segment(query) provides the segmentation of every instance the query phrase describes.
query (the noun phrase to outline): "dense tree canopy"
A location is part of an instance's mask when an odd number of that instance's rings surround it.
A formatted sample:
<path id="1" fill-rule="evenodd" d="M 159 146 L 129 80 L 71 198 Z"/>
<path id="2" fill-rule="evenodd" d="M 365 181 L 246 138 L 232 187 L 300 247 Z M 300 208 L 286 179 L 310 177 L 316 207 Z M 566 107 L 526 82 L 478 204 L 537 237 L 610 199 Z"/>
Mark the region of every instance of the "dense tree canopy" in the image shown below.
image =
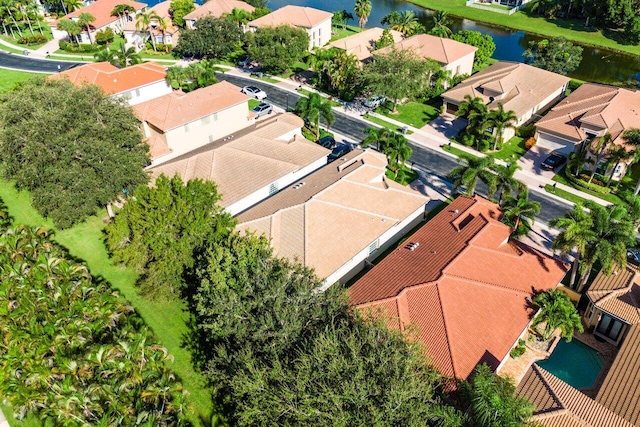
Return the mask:
<path id="1" fill-rule="evenodd" d="M 451 38 L 457 41 L 471 45 L 477 48 L 474 59 L 474 69 L 478 70 L 480 66 L 486 64 L 493 54 L 496 48 L 495 43 L 490 35 L 481 33 L 477 31 L 461 30 L 454 34 Z"/>
<path id="2" fill-rule="evenodd" d="M 4 94 L 0 100 L 0 159 L 3 165 L 2 172 L 5 178 L 15 180 L 17 187 L 29 189 L 33 197 L 33 204 L 43 215 L 51 217 L 57 226 L 68 227 L 95 213 L 98 207 L 103 206 L 117 198 L 124 189 L 133 190 L 137 185 L 146 183 L 148 179 L 143 169 L 148 162 L 148 147 L 139 128 L 139 122 L 131 109 L 121 100 L 105 96 L 97 86 L 87 85 L 78 88 L 67 80 L 32 79 L 11 92 Z"/>
<path id="3" fill-rule="evenodd" d="M 195 4 L 193 0 L 171 0 L 170 5 L 169 13 L 173 24 L 180 27 L 184 27 L 184 17 L 195 9 Z"/>
<path id="4" fill-rule="evenodd" d="M 219 235 L 227 233 L 233 224 L 233 218 L 218 205 L 220 196 L 213 182 L 192 179 L 185 184 L 177 174 L 171 180 L 162 174 L 156 181 L 154 187 L 140 186 L 116 217 L 106 228 L 106 243 L 115 261 L 124 263 L 142 274 L 140 281 L 141 292 L 148 296 L 165 296 L 178 294 L 182 287 L 181 276 L 185 267 L 191 267 L 193 263 L 193 252 L 208 239 L 216 239 Z"/>
<path id="5" fill-rule="evenodd" d="M 192 320 L 191 348 L 197 362 L 220 397 L 224 396 L 228 416 L 233 425 L 272 425 L 361 426 L 384 425 L 419 426 L 432 425 L 460 425 L 461 415 L 440 403 L 436 390 L 439 381 L 436 373 L 426 365 L 418 347 L 409 343 L 400 335 L 373 321 L 365 321 L 347 307 L 344 293 L 337 285 L 322 293 L 314 290 L 322 284 L 306 267 L 273 257 L 267 239 L 251 236 L 230 235 L 226 241 L 210 245 L 197 259 L 193 279 L 195 295 L 191 304 Z"/>
<path id="6" fill-rule="evenodd" d="M 292 64 L 301 60 L 307 53 L 309 46 L 309 34 L 303 29 L 287 25 L 273 27 L 266 27 L 258 28 L 256 32 L 247 34 L 247 51 L 250 57 L 256 60 L 266 72 L 280 73 L 288 69 Z"/>
<path id="7" fill-rule="evenodd" d="M 533 41 L 529 43 L 529 48 L 524 51 L 523 55 L 525 59 L 525 63 L 553 72 L 564 75 L 574 70 L 579 66 L 582 59 L 582 54 L 583 48 L 579 46 L 574 46 L 572 42 L 568 41 L 562 37 L 558 37 L 550 40 L 545 39 L 538 42 Z"/>
<path id="8" fill-rule="evenodd" d="M 0 231 L 0 336 L 0 393 L 11 405 L 17 418 L 30 414 L 51 421 L 53 425 L 79 426 L 84 425 L 135 425 L 172 426 L 181 425 L 183 395 L 181 385 L 167 365 L 172 356 L 156 343 L 152 333 L 129 305 L 102 280 L 93 278 L 85 266 L 73 260 L 54 243 L 46 229 L 16 226 Z"/>
<path id="9" fill-rule="evenodd" d="M 197 28 L 192 30 L 186 29 L 181 31 L 177 46 L 173 49 L 175 54 L 181 57 L 193 57 L 199 59 L 223 59 L 229 54 L 234 52 L 241 47 L 243 36 L 242 30 L 233 20 L 224 18 L 218 18 L 210 16 L 206 16 L 197 20 Z"/>

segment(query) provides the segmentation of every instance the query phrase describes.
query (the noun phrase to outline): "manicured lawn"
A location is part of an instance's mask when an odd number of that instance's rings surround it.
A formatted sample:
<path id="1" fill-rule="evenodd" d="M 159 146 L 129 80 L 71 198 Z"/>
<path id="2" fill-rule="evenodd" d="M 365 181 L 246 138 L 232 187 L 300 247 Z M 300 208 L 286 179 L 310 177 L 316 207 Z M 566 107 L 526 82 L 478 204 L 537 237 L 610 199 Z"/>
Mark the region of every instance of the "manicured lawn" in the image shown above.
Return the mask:
<path id="1" fill-rule="evenodd" d="M 552 185 L 547 184 L 544 188 L 546 192 L 550 193 L 569 201 L 573 203 L 581 203 L 583 204 L 588 200 L 583 198 L 572 193 L 566 191 L 559 188 L 554 189 Z"/>
<path id="2" fill-rule="evenodd" d="M 402 128 L 401 128 L 394 124 L 386 121 L 377 117 L 367 114 L 366 114 L 362 117 L 365 119 L 380 126 L 384 127 L 393 131 L 402 132 Z M 407 134 L 411 134 L 413 132 L 409 131 L 408 130 Z"/>
<path id="3" fill-rule="evenodd" d="M 615 194 L 612 193 L 604 194 L 593 191 L 575 184 L 566 177 L 566 167 L 553 176 L 553 181 L 566 185 L 598 198 L 613 204 L 626 204 L 623 200 Z"/>
<path id="4" fill-rule="evenodd" d="M 288 78 L 300 72 L 301 72 L 305 71 L 309 69 L 309 67 L 305 62 L 299 61 L 292 64 L 289 69 L 282 73 L 277 76 L 283 78 Z"/>
<path id="5" fill-rule="evenodd" d="M 457 143 L 449 143 L 451 144 L 442 145 L 442 149 L 458 157 L 459 158 L 466 158 L 475 157 L 479 158 L 481 156 L 476 156 L 460 149 L 456 147 Z"/>
<path id="6" fill-rule="evenodd" d="M 276 84 L 280 81 L 273 78 L 265 76 L 259 77 L 256 75 L 251 75 L 250 77 L 255 79 L 258 80 L 264 81 L 269 83 Z"/>
<path id="7" fill-rule="evenodd" d="M 93 216 L 83 223 L 66 230 L 55 231 L 55 240 L 68 249 L 70 254 L 85 261 L 94 276 L 102 276 L 127 299 L 154 332 L 162 345 L 166 347 L 174 357 L 174 363 L 170 366 L 178 375 L 189 394 L 188 403 L 192 408 L 188 410 L 189 418 L 195 425 L 202 425 L 200 420 L 211 420 L 213 406 L 210 395 L 203 378 L 192 368 L 188 351 L 182 347 L 182 337 L 187 331 L 186 323 L 187 315 L 181 302 L 171 301 L 149 301 L 139 295 L 135 284 L 137 275 L 134 271 L 112 263 L 108 256 L 103 240 L 104 218 L 107 211 L 101 210 L 97 216 Z M 29 193 L 19 192 L 10 183 L 0 180 L 0 195 L 17 223 L 52 227 L 51 221 L 45 219 L 31 207 Z"/>
<path id="8" fill-rule="evenodd" d="M 406 186 L 417 179 L 419 175 L 417 171 L 411 169 L 403 165 L 399 171 L 397 177 L 396 177 L 394 172 L 387 168 L 385 173 L 386 177 L 395 181 L 402 185 Z"/>
<path id="9" fill-rule="evenodd" d="M 46 74 L 32 73 L 14 70 L 0 68 L 0 92 L 5 92 L 10 90 L 14 88 L 17 84 L 21 82 L 26 81 L 36 76 L 41 76 Z"/>
<path id="10" fill-rule="evenodd" d="M 410 2 L 429 9 L 448 12 L 452 15 L 525 31 L 532 33 L 550 37 L 562 36 L 568 39 L 585 44 L 604 47 L 630 53 L 636 55 L 640 55 L 640 45 L 624 45 L 604 36 L 602 31 L 591 28 L 585 28 L 585 20 L 573 20 L 547 19 L 543 17 L 528 15 L 526 11 L 519 11 L 511 15 L 506 15 L 478 9 L 465 6 L 465 0 L 410 0 Z"/>
<path id="11" fill-rule="evenodd" d="M 248 106 L 249 110 L 252 110 L 255 106 L 259 105 L 262 101 L 261 101 L 254 99 L 250 99 L 248 102 Z"/>
<path id="12" fill-rule="evenodd" d="M 332 42 L 336 40 L 350 36 L 360 32 L 360 27 L 356 26 L 347 25 L 343 31 L 342 26 L 332 27 L 332 37 L 330 41 Z"/>
<path id="13" fill-rule="evenodd" d="M 440 115 L 440 109 L 432 104 L 412 101 L 397 106 L 397 111 L 393 112 L 392 109 L 392 104 L 388 102 L 375 110 L 378 113 L 420 129 L 422 127 Z"/>
<path id="14" fill-rule="evenodd" d="M 496 159 L 500 159 L 506 161 L 515 161 L 526 153 L 526 149 L 524 144 L 525 140 L 522 138 L 516 136 L 505 142 L 504 142 L 501 149 L 493 154 Z"/>
<path id="15" fill-rule="evenodd" d="M 309 90 L 301 88 L 296 89 L 296 91 L 300 94 L 309 97 L 313 92 Z M 332 99 L 329 99 L 330 102 L 333 107 L 339 107 L 343 105 L 339 102 Z"/>

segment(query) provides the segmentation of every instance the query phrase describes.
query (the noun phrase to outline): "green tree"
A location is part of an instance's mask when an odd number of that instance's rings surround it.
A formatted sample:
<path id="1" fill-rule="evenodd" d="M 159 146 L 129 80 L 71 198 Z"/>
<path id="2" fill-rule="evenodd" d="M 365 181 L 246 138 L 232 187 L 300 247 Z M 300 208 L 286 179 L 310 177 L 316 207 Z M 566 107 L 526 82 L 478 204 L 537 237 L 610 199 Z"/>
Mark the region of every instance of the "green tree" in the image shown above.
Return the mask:
<path id="1" fill-rule="evenodd" d="M 385 127 L 375 128 L 371 127 L 366 129 L 367 136 L 365 138 L 362 142 L 362 147 L 364 148 L 372 144 L 376 144 L 377 150 L 378 151 L 384 152 L 384 148 L 394 132 Z"/>
<path id="2" fill-rule="evenodd" d="M 153 23 L 158 21 L 162 19 L 157 13 L 151 10 L 147 12 L 142 12 L 136 15 L 136 22 L 135 26 L 137 31 L 147 31 L 148 35 L 153 47 L 154 51 L 156 51 L 156 45 L 155 38 L 153 34 L 154 27 Z"/>
<path id="3" fill-rule="evenodd" d="M 372 9 L 372 4 L 370 0 L 356 0 L 354 8 L 354 12 L 358 19 L 360 29 L 363 30 L 367 22 L 368 18 L 371 13 Z"/>
<path id="4" fill-rule="evenodd" d="M 552 72 L 564 75 L 575 70 L 579 65 L 582 59 L 582 54 L 583 48 L 579 46 L 574 46 L 573 43 L 561 37 L 557 37 L 550 40 L 546 39 L 538 42 L 533 41 L 529 43 L 529 47 L 523 54 L 526 63 Z"/>
<path id="5" fill-rule="evenodd" d="M 547 341 L 556 330 L 560 330 L 560 336 L 571 342 L 575 329 L 583 333 L 583 327 L 580 316 L 576 308 L 567 294 L 557 289 L 552 289 L 537 295 L 533 298 L 533 304 L 540 309 L 532 323 L 532 327 L 545 323 L 545 328 L 543 334 L 543 339 Z"/>
<path id="6" fill-rule="evenodd" d="M 396 132 L 393 132 L 383 146 L 383 151 L 387 157 L 390 169 L 394 172 L 394 176 L 397 177 L 399 171 L 412 154 L 412 150 L 408 144 L 408 140 L 402 135 Z"/>
<path id="7" fill-rule="evenodd" d="M 504 106 L 501 102 L 498 102 L 496 109 L 492 110 L 488 113 L 488 119 L 494 129 L 494 141 L 493 150 L 502 149 L 503 135 L 505 129 L 512 127 L 516 124 L 518 119 L 514 111 L 512 110 L 505 111 Z"/>
<path id="8" fill-rule="evenodd" d="M 496 164 L 493 167 L 497 177 L 497 190 L 500 194 L 499 199 L 499 205 L 501 205 L 506 194 L 507 197 L 512 196 L 514 192 L 520 192 L 526 189 L 526 185 L 514 177 L 516 172 L 522 168 L 514 162 L 511 162 L 506 165 Z"/>
<path id="9" fill-rule="evenodd" d="M 456 113 L 456 117 L 462 117 L 467 119 L 467 125 L 462 134 L 462 140 L 465 144 L 470 146 L 475 144 L 479 151 L 484 151 L 488 149 L 491 136 L 488 131 L 492 124 L 490 119 L 488 110 L 482 99 L 478 97 L 471 97 L 471 95 L 465 95 L 464 100 L 460 105 Z"/>
<path id="10" fill-rule="evenodd" d="M 266 0 L 247 0 L 246 2 L 251 5 L 255 7 L 257 9 L 266 9 L 268 1 Z"/>
<path id="11" fill-rule="evenodd" d="M 611 169 L 607 186 L 609 186 L 613 180 L 614 175 L 616 170 L 622 161 L 628 160 L 633 157 L 633 152 L 628 150 L 625 146 L 613 146 L 608 148 L 606 156 L 607 156 L 607 167 L 612 166 Z"/>
<path id="12" fill-rule="evenodd" d="M 200 88 L 209 86 L 218 82 L 216 75 L 217 72 L 223 72 L 224 70 L 218 67 L 214 61 L 203 60 L 202 61 L 190 63 L 187 67 L 177 66 L 168 67 L 166 78 L 167 82 L 175 89 L 180 89 L 184 92 L 189 92 Z"/>
<path id="13" fill-rule="evenodd" d="M 389 28 L 401 32 L 405 38 L 421 32 L 424 32 L 424 26 L 421 24 L 413 11 L 406 10 L 400 12 L 394 11 L 384 17 L 380 22 L 384 25 L 389 25 Z"/>
<path id="14" fill-rule="evenodd" d="M 320 119 L 323 120 L 328 128 L 332 125 L 335 119 L 332 109 L 330 101 L 324 98 L 317 93 L 312 93 L 307 97 L 302 97 L 297 101 L 294 112 L 302 118 L 309 120 L 310 123 L 313 123 L 316 136 L 316 139 L 319 139 L 320 133 Z"/>
<path id="15" fill-rule="evenodd" d="M 234 224 L 233 218 L 218 205 L 221 198 L 214 183 L 198 180 L 190 180 L 185 184 L 177 174 L 170 179 L 162 175 L 156 179 L 154 188 L 144 185 L 137 188 L 134 195 L 106 228 L 106 244 L 115 262 L 121 262 L 141 274 L 139 285 L 142 294 L 151 298 L 158 297 L 179 296 L 183 289 L 182 274 L 184 269 L 192 267 L 194 252 L 206 241 L 213 241 L 228 233 Z"/>
<path id="16" fill-rule="evenodd" d="M 487 187 L 488 196 L 491 197 L 495 192 L 497 188 L 497 177 L 493 170 L 495 166 L 494 158 L 490 156 L 480 157 L 466 157 L 462 158 L 463 164 L 452 169 L 448 175 L 448 177 L 454 180 L 452 191 L 456 192 L 461 187 L 465 188 L 464 194 L 469 196 L 474 195 L 478 180 L 482 181 Z"/>
<path id="17" fill-rule="evenodd" d="M 135 13 L 135 9 L 131 5 L 127 4 L 119 4 L 114 7 L 110 13 L 110 16 L 114 17 L 118 17 L 121 25 L 126 23 L 125 19 L 127 19 L 129 15 Z"/>
<path id="18" fill-rule="evenodd" d="M 463 384 L 464 391 L 471 403 L 472 425 L 479 427 L 523 427 L 527 425 L 528 419 L 532 416 L 533 405 L 524 398 L 517 395 L 515 385 L 511 377 L 502 377 L 494 374 L 489 366 L 483 363 L 477 366 L 472 374 L 472 378 L 469 384 Z"/>
<path id="19" fill-rule="evenodd" d="M 62 0 L 64 7 L 68 13 L 70 13 L 79 9 L 84 6 L 82 0 Z"/>
<path id="20" fill-rule="evenodd" d="M 183 399 L 182 387 L 168 366 L 172 356 L 155 341 L 152 333 L 128 303 L 103 280 L 93 278 L 86 266 L 75 261 L 56 244 L 47 229 L 16 226 L 1 231 L 0 236 L 0 331 L 4 339 L 0 341 L 0 394 L 11 404 L 16 418 L 21 419 L 31 414 L 47 425 L 148 425 L 167 426 L 182 425 Z"/>
<path id="21" fill-rule="evenodd" d="M 375 42 L 375 50 L 381 49 L 388 46 L 392 46 L 395 42 L 393 36 L 389 30 L 390 29 L 384 29 L 382 34 L 380 38 Z"/>
<path id="22" fill-rule="evenodd" d="M 451 36 L 451 39 L 468 44 L 477 48 L 474 59 L 474 70 L 479 70 L 485 63 L 486 65 L 495 51 L 496 47 L 495 43 L 490 35 L 484 34 L 477 31 L 462 30 Z"/>
<path id="23" fill-rule="evenodd" d="M 143 169 L 149 162 L 148 149 L 139 128 L 139 122 L 125 101 L 107 96 L 97 86 L 89 85 L 77 87 L 67 80 L 32 79 L 0 97 L 0 159 L 3 164 L 2 172 L 5 179 L 15 180 L 16 186 L 31 191 L 34 207 L 45 216 L 50 216 L 56 225 L 64 228 L 72 225 L 95 213 L 97 208 L 115 200 L 126 189 L 133 190 L 136 186 L 146 183 L 148 178 Z"/>
<path id="24" fill-rule="evenodd" d="M 362 71 L 360 62 L 356 56 L 341 49 L 331 49 L 332 55 L 330 58 L 323 62 L 321 72 L 321 82 L 325 82 L 325 86 L 329 92 L 336 95 L 342 99 L 349 100 L 353 99 L 362 89 L 363 82 L 361 76 Z"/>
<path id="25" fill-rule="evenodd" d="M 180 37 L 177 45 L 173 50 L 175 54 L 180 57 L 193 57 L 199 59 L 223 59 L 241 47 L 243 38 L 242 29 L 231 20 L 222 18 L 217 18 L 210 16 L 206 16 L 197 20 L 197 28 L 192 30 L 188 29 L 181 30 Z"/>
<path id="26" fill-rule="evenodd" d="M 586 148 L 587 150 L 591 150 L 597 155 L 593 163 L 591 174 L 588 182 L 591 183 L 596 174 L 601 161 L 602 160 L 607 149 L 612 143 L 612 135 L 608 132 L 601 136 L 596 138 L 591 144 L 591 146 Z"/>
<path id="27" fill-rule="evenodd" d="M 623 134 L 623 138 L 625 145 L 629 146 L 634 147 L 634 151 L 633 164 L 637 163 L 640 159 L 640 128 L 631 128 L 625 130 Z M 634 195 L 638 195 L 640 192 L 640 179 L 638 179 L 634 193 Z"/>
<path id="28" fill-rule="evenodd" d="M 567 170 L 571 172 L 572 171 L 577 178 L 582 171 L 585 163 L 593 163 L 593 160 L 589 157 L 587 149 L 583 149 L 576 152 L 571 153 L 568 160 L 567 165 Z"/>
<path id="29" fill-rule="evenodd" d="M 345 10 L 340 10 L 342 11 L 337 11 L 333 13 L 332 21 L 332 25 L 336 27 L 340 25 L 344 31 L 349 21 L 354 19 L 354 15 L 349 12 Z"/>
<path id="30" fill-rule="evenodd" d="M 450 23 L 449 21 L 447 12 L 443 11 L 438 11 L 433 18 L 433 28 L 429 32 L 429 34 L 439 37 L 444 38 L 450 38 L 453 34 L 451 29 L 449 27 Z"/>
<path id="31" fill-rule="evenodd" d="M 303 29 L 287 25 L 282 25 L 275 27 L 262 27 L 257 29 L 255 33 L 247 33 L 247 53 L 259 63 L 265 71 L 277 74 L 287 70 L 294 63 L 302 60 L 308 51 L 309 45 L 309 34 Z"/>
<path id="32" fill-rule="evenodd" d="M 421 96 L 429 84 L 430 78 L 440 67 L 438 63 L 432 60 L 426 60 L 418 57 L 414 51 L 397 49 L 393 47 L 388 53 L 380 55 L 374 55 L 373 60 L 364 66 L 364 76 L 368 89 L 373 93 L 385 96 L 393 102 L 393 110 L 395 110 L 399 101 L 406 98 Z"/>
<path id="33" fill-rule="evenodd" d="M 76 22 L 69 19 L 61 19 L 58 23 L 56 29 L 64 31 L 68 34 L 70 41 L 74 41 L 77 45 L 79 43 L 78 36 L 80 34 L 81 30 L 80 26 Z"/>
<path id="34" fill-rule="evenodd" d="M 540 203 L 535 201 L 529 201 L 528 189 L 523 189 L 516 197 L 510 196 L 506 198 L 502 207 L 503 211 L 503 222 L 513 228 L 513 237 L 519 237 L 528 234 L 532 226 L 535 221 L 535 217 L 540 213 Z"/>
<path id="35" fill-rule="evenodd" d="M 184 16 L 195 10 L 196 6 L 194 0 L 171 0 L 170 4 L 169 13 L 173 24 L 179 27 L 184 28 L 185 25 L 184 20 Z M 201 24 L 198 22 L 198 26 Z"/>
<path id="36" fill-rule="evenodd" d="M 85 12 L 79 14 L 77 21 L 77 25 L 86 31 L 89 39 L 90 44 L 94 44 L 91 36 L 91 22 L 95 22 L 96 18 L 92 14 Z"/>
<path id="37" fill-rule="evenodd" d="M 123 43 L 115 50 L 113 50 L 109 47 L 94 54 L 95 59 L 100 62 L 107 62 L 119 68 L 125 68 L 129 66 L 142 63 L 142 58 L 136 51 L 134 47 L 125 48 L 125 44 Z"/>

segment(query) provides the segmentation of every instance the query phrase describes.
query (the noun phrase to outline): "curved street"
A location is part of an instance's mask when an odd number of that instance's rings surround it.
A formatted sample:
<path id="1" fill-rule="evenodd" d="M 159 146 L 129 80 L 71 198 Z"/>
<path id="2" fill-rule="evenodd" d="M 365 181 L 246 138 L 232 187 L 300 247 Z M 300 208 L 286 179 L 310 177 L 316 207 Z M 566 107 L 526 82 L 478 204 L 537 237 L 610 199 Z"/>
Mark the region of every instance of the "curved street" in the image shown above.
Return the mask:
<path id="1" fill-rule="evenodd" d="M 458 164 L 455 159 L 446 154 L 420 144 L 413 140 L 410 135 L 407 135 L 413 154 L 409 161 L 422 170 L 446 180 L 450 170 Z M 229 74 L 220 73 L 217 78 L 224 80 L 241 87 L 249 84 L 260 88 L 268 94 L 267 101 L 284 109 L 293 107 L 301 95 L 271 84 L 265 83 L 257 79 Z M 536 188 L 530 188 L 530 200 L 537 201 L 541 204 L 541 211 L 537 218 L 543 222 L 547 222 L 556 217 L 561 216 L 572 207 L 571 203 L 555 198 Z M 366 135 L 364 130 L 372 125 L 368 122 L 341 112 L 334 109 L 335 121 L 331 129 L 357 142 L 361 141 Z M 480 182 L 477 189 L 480 194 L 486 194 L 486 189 Z"/>
<path id="2" fill-rule="evenodd" d="M 0 68 L 5 68 L 29 72 L 53 74 L 82 64 L 82 62 L 64 61 L 59 60 L 39 59 L 29 57 L 29 56 L 12 53 L 0 52 Z"/>

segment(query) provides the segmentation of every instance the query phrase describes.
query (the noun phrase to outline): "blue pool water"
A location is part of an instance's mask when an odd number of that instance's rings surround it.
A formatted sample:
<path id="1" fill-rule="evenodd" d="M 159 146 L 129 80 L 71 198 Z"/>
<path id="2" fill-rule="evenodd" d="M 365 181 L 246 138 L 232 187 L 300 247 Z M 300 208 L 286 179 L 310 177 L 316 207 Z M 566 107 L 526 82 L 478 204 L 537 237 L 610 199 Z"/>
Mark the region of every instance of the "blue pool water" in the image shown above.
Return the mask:
<path id="1" fill-rule="evenodd" d="M 577 389 L 594 387 L 593 386 L 604 363 L 604 357 L 594 349 L 574 339 L 567 343 L 563 338 L 558 344 L 551 355 L 548 359 L 536 362 L 541 367 L 567 383 Z"/>

